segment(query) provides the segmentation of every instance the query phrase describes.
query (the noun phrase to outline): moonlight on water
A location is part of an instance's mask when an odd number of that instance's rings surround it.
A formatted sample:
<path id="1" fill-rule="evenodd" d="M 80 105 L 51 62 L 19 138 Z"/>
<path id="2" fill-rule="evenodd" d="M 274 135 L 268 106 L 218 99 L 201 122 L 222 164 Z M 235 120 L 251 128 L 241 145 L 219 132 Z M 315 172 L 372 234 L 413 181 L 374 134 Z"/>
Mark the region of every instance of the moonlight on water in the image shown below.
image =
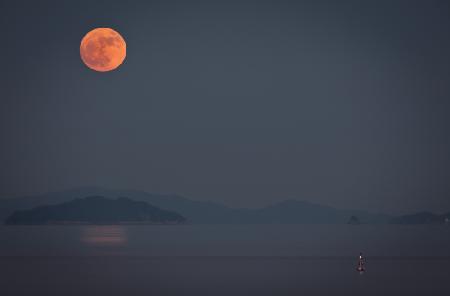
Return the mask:
<path id="1" fill-rule="evenodd" d="M 123 37 L 116 31 L 110 28 L 96 28 L 87 33 L 82 40 L 80 46 L 80 55 L 82 60 L 86 66 L 93 70 L 101 72 L 105 72 L 113 70 L 119 67 L 123 62 L 126 56 L 126 43 Z"/>

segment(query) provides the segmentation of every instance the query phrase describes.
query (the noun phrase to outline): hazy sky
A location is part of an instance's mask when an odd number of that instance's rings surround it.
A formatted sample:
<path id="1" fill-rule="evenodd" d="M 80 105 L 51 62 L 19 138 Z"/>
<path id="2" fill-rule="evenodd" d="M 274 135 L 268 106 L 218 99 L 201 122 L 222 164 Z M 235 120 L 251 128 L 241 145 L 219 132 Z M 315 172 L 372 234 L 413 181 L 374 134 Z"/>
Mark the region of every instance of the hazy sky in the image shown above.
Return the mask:
<path id="1" fill-rule="evenodd" d="M 194 2 L 190 1 L 100 1 L 10 2 L 0 4 L 2 70 L 0 74 L 0 167 L 1 181 L 0 196 L 7 197 L 92 185 L 110 188 L 142 189 L 150 192 L 177 193 L 196 199 L 219 201 L 232 206 L 259 206 L 291 197 L 330 205 L 394 212 L 428 209 L 440 212 L 450 210 L 450 5 L 448 1 L 331 1 L 219 1 Z M 113 27 L 127 40 L 127 60 L 117 71 L 97 74 L 81 63 L 78 44 L 84 34 L 96 27 Z"/>

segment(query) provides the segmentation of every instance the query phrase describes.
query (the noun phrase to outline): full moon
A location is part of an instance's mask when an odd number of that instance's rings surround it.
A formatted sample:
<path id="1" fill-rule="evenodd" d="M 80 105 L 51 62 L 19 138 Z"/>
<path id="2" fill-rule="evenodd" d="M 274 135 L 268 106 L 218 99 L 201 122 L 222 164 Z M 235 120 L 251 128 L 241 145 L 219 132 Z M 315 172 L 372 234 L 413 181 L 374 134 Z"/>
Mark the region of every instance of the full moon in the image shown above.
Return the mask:
<path id="1" fill-rule="evenodd" d="M 83 38 L 80 45 L 80 53 L 82 61 L 86 64 L 86 66 L 93 70 L 101 72 L 105 72 L 113 70 L 120 66 L 123 62 L 126 56 L 126 42 L 120 34 L 111 28 L 96 28 L 87 33 Z"/>

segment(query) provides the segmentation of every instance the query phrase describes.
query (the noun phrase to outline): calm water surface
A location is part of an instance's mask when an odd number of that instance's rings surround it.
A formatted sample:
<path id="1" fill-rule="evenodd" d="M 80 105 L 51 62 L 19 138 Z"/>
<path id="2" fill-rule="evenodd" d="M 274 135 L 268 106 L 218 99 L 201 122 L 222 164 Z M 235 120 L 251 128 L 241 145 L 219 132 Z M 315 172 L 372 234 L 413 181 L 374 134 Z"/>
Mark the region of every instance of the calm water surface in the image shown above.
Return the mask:
<path id="1" fill-rule="evenodd" d="M 377 295 L 450 295 L 450 227 L 442 226 L 336 225 L 186 225 L 182 226 L 26 226 L 0 227 L 0 295 L 345 295 L 354 294 Z M 356 272 L 356 257 L 361 250 L 367 257 L 367 271 L 361 275 Z"/>

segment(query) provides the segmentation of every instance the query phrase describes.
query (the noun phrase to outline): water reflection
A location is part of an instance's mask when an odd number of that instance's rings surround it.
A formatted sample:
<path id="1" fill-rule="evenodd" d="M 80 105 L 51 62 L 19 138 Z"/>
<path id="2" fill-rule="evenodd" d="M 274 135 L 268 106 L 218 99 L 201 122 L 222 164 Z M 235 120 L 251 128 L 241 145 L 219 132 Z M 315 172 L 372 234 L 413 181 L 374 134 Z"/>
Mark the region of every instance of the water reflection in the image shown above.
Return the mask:
<path id="1" fill-rule="evenodd" d="M 81 241 L 86 244 L 94 246 L 118 246 L 126 244 L 128 239 L 127 238 L 126 230 L 123 226 L 117 225 L 112 225 L 108 226 L 91 226 L 83 227 L 81 235 Z"/>

